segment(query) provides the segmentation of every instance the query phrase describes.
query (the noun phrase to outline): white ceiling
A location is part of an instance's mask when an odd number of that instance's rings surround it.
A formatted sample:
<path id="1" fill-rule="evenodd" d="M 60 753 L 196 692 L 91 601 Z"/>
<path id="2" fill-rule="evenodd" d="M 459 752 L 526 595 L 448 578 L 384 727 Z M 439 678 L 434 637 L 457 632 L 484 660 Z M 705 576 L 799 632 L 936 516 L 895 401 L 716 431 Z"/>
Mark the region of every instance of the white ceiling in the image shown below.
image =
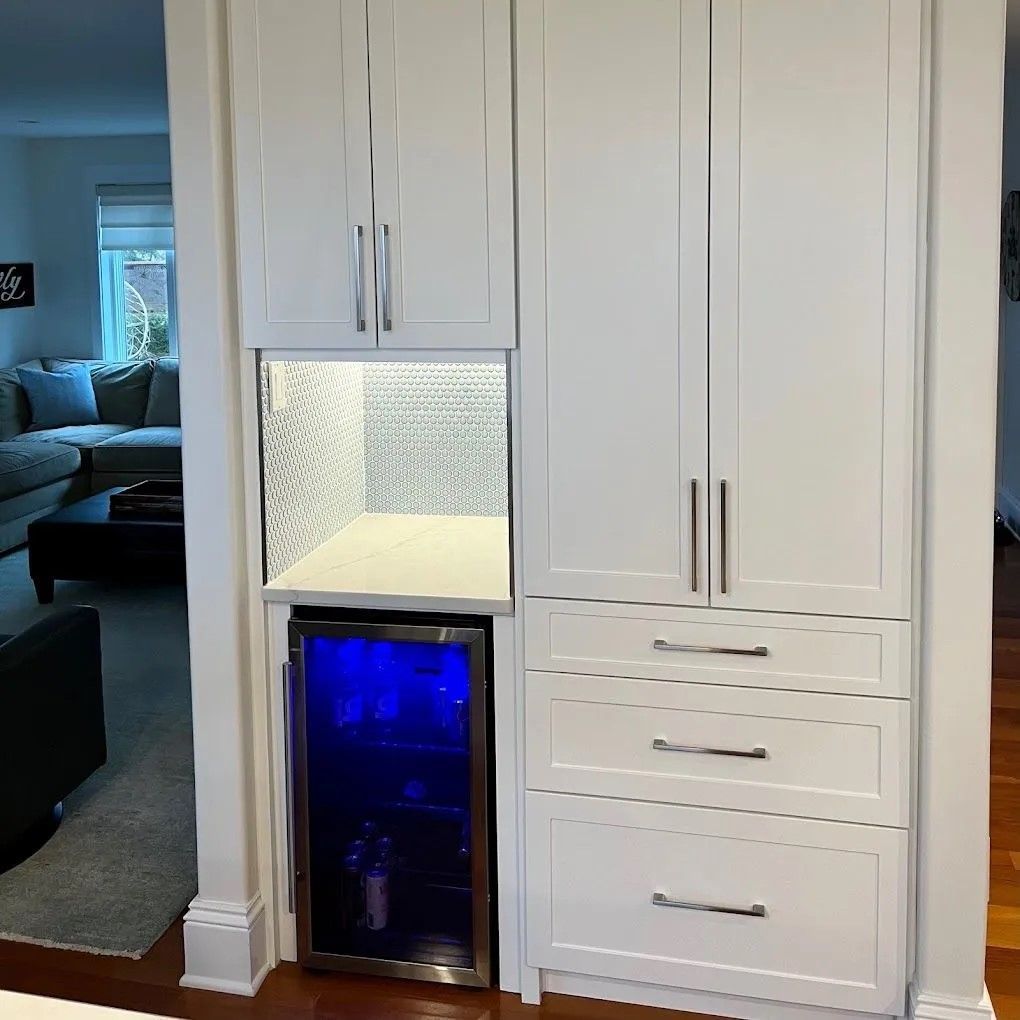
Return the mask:
<path id="1" fill-rule="evenodd" d="M 168 129 L 162 0 L 0 0 L 0 135 L 48 137 L 166 133 Z"/>

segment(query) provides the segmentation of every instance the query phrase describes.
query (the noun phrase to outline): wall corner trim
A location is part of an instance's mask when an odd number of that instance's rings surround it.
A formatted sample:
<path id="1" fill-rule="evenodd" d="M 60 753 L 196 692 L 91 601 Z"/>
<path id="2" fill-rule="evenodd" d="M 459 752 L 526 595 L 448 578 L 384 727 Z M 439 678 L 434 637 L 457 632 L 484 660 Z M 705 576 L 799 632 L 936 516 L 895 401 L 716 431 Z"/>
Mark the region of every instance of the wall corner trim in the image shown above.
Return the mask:
<path id="1" fill-rule="evenodd" d="M 910 1010 L 908 1015 L 911 1020 L 995 1020 L 996 1015 L 986 987 L 981 1002 L 971 1002 L 921 991 L 912 984 L 910 991 Z"/>
<path id="2" fill-rule="evenodd" d="M 185 956 L 187 969 L 180 982 L 180 986 L 247 996 L 255 995 L 272 966 L 269 957 L 265 906 L 260 893 L 246 903 L 233 903 L 197 898 L 191 903 L 184 919 Z"/>

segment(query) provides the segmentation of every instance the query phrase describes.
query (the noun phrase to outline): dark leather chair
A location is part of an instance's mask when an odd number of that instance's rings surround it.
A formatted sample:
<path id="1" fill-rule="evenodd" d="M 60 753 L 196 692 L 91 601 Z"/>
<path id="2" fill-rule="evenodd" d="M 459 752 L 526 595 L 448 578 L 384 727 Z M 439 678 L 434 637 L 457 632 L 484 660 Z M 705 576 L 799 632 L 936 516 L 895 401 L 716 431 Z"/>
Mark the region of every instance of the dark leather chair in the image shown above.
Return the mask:
<path id="1" fill-rule="evenodd" d="M 57 612 L 13 637 L 0 636 L 0 873 L 21 862 L 45 844 L 59 824 L 63 799 L 107 761 L 99 616 L 94 608 L 77 607 Z"/>

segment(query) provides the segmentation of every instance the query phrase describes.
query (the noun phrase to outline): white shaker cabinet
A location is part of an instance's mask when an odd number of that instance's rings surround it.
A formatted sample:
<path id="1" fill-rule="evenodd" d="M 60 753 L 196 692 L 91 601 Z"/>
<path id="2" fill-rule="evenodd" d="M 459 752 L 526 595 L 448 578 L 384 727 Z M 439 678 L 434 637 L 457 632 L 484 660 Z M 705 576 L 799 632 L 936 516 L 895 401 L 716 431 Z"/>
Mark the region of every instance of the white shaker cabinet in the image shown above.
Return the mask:
<path id="1" fill-rule="evenodd" d="M 369 25 L 374 188 L 379 289 L 379 345 L 384 347 L 445 348 L 502 348 L 515 346 L 515 305 L 511 98 L 510 17 L 508 0 L 369 0 Z"/>
<path id="2" fill-rule="evenodd" d="M 714 0 L 712 46 L 712 170 L 710 294 L 710 418 L 714 556 L 712 603 L 739 608 L 897 618 L 909 617 L 918 242 L 919 114 L 921 69 L 921 0 Z"/>
<path id="3" fill-rule="evenodd" d="M 516 346 L 510 20 L 509 0 L 283 0 L 230 0 L 230 52 L 243 342 L 248 347 L 286 349 L 345 348 L 508 348 Z"/>
<path id="4" fill-rule="evenodd" d="M 530 595 L 676 604 L 706 604 L 708 596 L 706 341 L 709 8 L 707 0 L 519 0 L 517 7 L 517 89 L 525 591 Z"/>
<path id="5" fill-rule="evenodd" d="M 229 10 L 239 277 L 243 341 L 250 348 L 375 347 L 374 277 L 371 271 L 373 246 L 372 172 L 369 127 L 367 27 L 364 0 L 302 0 L 299 18 L 291 0 L 231 0 Z"/>
<path id="6" fill-rule="evenodd" d="M 909 617 L 917 281 L 922 0 L 713 0 L 697 0 L 521 0 L 518 7 L 518 95 L 525 593 L 537 596 L 902 619 Z"/>

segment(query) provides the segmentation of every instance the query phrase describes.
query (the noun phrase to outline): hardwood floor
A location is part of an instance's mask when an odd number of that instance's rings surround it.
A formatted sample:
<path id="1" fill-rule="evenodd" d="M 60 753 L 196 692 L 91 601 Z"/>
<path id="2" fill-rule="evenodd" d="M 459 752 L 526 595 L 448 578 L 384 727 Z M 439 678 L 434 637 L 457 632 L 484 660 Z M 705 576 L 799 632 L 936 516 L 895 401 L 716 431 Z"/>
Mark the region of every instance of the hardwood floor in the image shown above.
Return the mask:
<path id="1" fill-rule="evenodd" d="M 999 1020 L 1020 1020 L 1020 546 L 1013 546 L 1000 553 L 996 566 L 994 596 L 991 764 L 990 885 L 986 979 Z"/>
<path id="2" fill-rule="evenodd" d="M 254 1000 L 181 988 L 176 984 L 183 969 L 182 924 L 178 920 L 143 960 L 135 961 L 43 949 L 33 946 L 0 942 L 0 987 L 13 991 L 40 994 L 197 1020 L 240 1020 L 245 1017 L 272 1020 L 453 1020 L 663 1020 L 663 1011 L 562 996 L 546 996 L 541 1008 L 524 1006 L 516 996 L 413 982 L 310 973 L 292 964 L 283 964 L 269 975 Z M 698 1020 L 694 1015 L 671 1013 L 670 1018 Z"/>
<path id="3" fill-rule="evenodd" d="M 143 960 L 133 961 L 53 950 L 0 941 L 0 987 L 8 990 L 47 995 L 196 1020 L 229 1020 L 246 1017 L 290 1020 L 482 1020 L 662 1020 L 663 1011 L 559 996 L 547 996 L 541 1008 L 523 1006 L 516 996 L 397 981 L 310 973 L 288 963 L 273 971 L 254 1000 L 179 988 L 178 981 L 183 969 L 182 925 L 178 920 Z M 986 978 L 999 1020 L 1020 1020 L 1020 546 L 1014 546 L 1001 555 L 996 565 L 992 705 L 991 786 L 991 871 Z M 669 1014 L 674 1019 L 698 1020 L 691 1014 Z"/>

